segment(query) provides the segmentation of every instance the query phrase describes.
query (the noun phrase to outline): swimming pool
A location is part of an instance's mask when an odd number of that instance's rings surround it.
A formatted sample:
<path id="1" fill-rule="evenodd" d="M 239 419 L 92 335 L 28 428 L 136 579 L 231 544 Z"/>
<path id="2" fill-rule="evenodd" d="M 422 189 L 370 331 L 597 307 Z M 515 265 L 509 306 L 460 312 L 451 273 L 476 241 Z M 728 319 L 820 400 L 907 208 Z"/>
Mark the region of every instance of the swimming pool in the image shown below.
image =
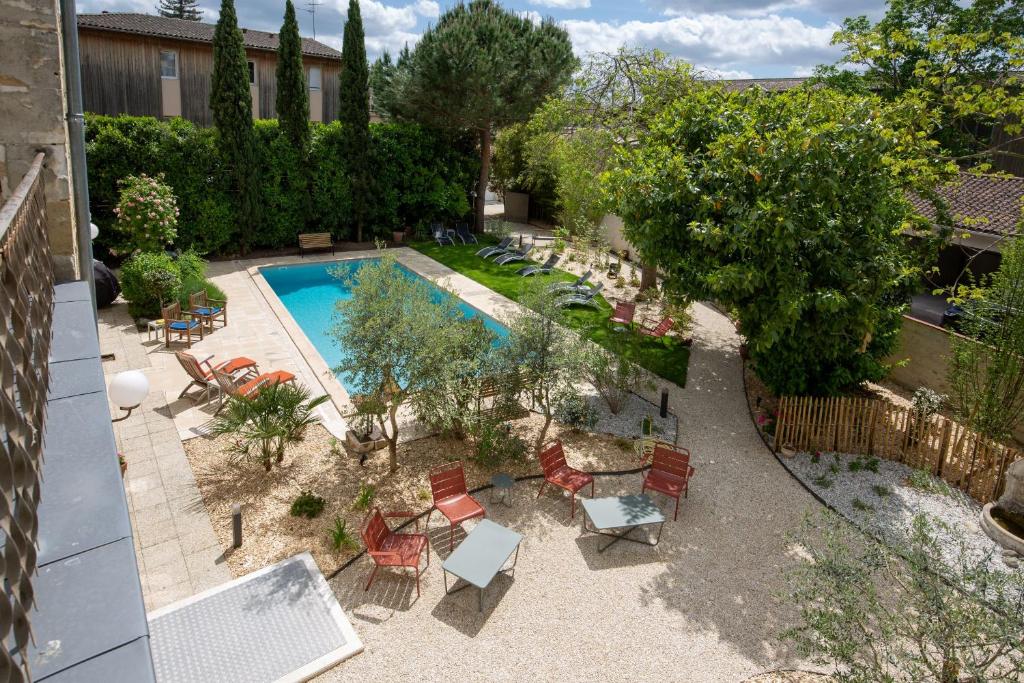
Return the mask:
<path id="1" fill-rule="evenodd" d="M 260 267 L 259 272 L 328 366 L 333 369 L 343 361 L 346 355 L 329 333 L 335 319 L 335 304 L 352 296 L 346 281 L 357 273 L 362 266 L 378 259 L 351 259 L 345 260 L 293 265 Z M 468 318 L 480 317 L 486 327 L 502 339 L 508 336 L 507 328 L 462 300 L 457 298 L 458 309 Z M 404 276 L 424 281 L 437 299 L 452 295 L 400 264 L 396 266 Z M 337 379 L 351 395 L 355 389 L 343 374 L 336 374 Z M 341 271 L 345 277 L 336 277 L 332 271 Z"/>

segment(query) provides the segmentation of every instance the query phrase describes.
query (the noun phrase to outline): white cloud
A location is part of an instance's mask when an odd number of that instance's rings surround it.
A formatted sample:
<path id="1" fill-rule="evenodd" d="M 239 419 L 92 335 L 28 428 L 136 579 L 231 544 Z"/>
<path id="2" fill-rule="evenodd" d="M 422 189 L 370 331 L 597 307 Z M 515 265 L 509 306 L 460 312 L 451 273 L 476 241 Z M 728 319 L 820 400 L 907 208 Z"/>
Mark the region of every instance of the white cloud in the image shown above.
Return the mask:
<path id="1" fill-rule="evenodd" d="M 738 79 L 751 79 L 755 77 L 749 72 L 742 70 L 725 70 L 699 66 L 695 68 L 701 75 L 709 79 L 725 79 L 729 80 Z"/>
<path id="2" fill-rule="evenodd" d="M 520 17 L 529 20 L 536 25 L 541 24 L 543 19 L 540 13 L 536 11 L 530 10 L 522 10 L 515 13 Z"/>
<path id="3" fill-rule="evenodd" d="M 529 4 L 533 5 L 559 9 L 578 9 L 589 8 L 591 4 L 590 0 L 529 0 Z"/>
<path id="4" fill-rule="evenodd" d="M 413 47 L 422 35 L 416 30 L 422 19 L 436 19 L 440 14 L 440 4 L 434 0 L 421 0 L 401 5 L 390 5 L 378 0 L 360 0 L 360 7 L 364 28 L 366 50 L 371 59 L 386 50 L 394 54 L 398 52 L 406 45 Z M 342 41 L 341 26 L 339 32 L 326 35 L 318 33 L 318 40 L 341 50 Z M 328 4 L 341 13 L 343 17 L 347 15 L 348 0 L 332 0 Z"/>
<path id="5" fill-rule="evenodd" d="M 809 77 L 813 75 L 814 71 L 814 67 L 798 66 L 793 69 L 793 76 L 798 77 Z"/>
<path id="6" fill-rule="evenodd" d="M 833 22 L 820 27 L 809 25 L 797 18 L 772 15 L 760 17 L 737 17 L 721 14 L 696 14 L 649 22 L 630 21 L 619 24 L 589 20 L 567 20 L 561 23 L 569 32 L 577 53 L 606 52 L 622 46 L 641 46 L 657 48 L 696 64 L 725 72 L 742 70 L 750 64 L 809 68 L 818 63 L 834 61 L 839 52 L 829 43 L 837 27 Z"/>

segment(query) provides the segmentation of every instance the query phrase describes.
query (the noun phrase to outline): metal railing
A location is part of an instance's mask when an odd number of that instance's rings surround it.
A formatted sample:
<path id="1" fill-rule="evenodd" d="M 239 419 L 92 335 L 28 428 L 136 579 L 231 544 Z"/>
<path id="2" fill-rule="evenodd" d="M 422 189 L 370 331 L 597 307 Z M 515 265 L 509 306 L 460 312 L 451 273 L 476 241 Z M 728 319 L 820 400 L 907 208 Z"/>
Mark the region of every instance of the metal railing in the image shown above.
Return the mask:
<path id="1" fill-rule="evenodd" d="M 26 652 L 31 636 L 29 613 L 35 601 L 32 580 L 37 568 L 38 505 L 49 372 L 48 362 L 52 333 L 54 275 L 47 233 L 45 204 L 41 174 L 44 155 L 39 153 L 9 200 L 0 210 L 0 537 L 2 541 L 0 575 L 7 589 L 0 600 L 0 637 L 4 645 L 0 658 L 0 681 L 30 680 Z M 22 653 L 20 663 L 12 652 Z"/>

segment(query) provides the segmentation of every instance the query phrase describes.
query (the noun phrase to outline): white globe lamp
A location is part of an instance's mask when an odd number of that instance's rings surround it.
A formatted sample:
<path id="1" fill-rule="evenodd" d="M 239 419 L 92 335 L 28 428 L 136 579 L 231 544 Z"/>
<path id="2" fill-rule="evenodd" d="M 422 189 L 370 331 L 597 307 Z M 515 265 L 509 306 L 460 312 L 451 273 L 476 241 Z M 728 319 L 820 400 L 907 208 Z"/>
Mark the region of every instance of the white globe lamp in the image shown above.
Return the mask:
<path id="1" fill-rule="evenodd" d="M 90 223 L 90 239 L 95 240 L 99 234 L 99 230 L 98 226 L 94 223 Z"/>
<path id="2" fill-rule="evenodd" d="M 139 407 L 149 392 L 149 381 L 145 374 L 136 370 L 129 370 L 117 374 L 110 383 L 108 391 L 111 401 L 118 407 L 127 412 L 122 417 L 111 419 L 115 422 L 127 419 L 135 408 Z"/>

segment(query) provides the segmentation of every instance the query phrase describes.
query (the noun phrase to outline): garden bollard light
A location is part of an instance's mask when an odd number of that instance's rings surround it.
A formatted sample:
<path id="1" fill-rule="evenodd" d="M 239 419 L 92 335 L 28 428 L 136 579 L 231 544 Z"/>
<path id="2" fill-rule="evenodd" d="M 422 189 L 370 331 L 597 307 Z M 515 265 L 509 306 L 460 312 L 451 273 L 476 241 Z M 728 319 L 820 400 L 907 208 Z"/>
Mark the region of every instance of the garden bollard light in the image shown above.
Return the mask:
<path id="1" fill-rule="evenodd" d="M 668 401 L 669 395 L 667 390 L 663 389 L 661 394 L 660 413 L 660 417 L 666 418 L 668 414 Z"/>
<path id="2" fill-rule="evenodd" d="M 233 545 L 232 548 L 239 548 L 242 544 L 242 525 L 240 504 L 232 504 Z"/>

